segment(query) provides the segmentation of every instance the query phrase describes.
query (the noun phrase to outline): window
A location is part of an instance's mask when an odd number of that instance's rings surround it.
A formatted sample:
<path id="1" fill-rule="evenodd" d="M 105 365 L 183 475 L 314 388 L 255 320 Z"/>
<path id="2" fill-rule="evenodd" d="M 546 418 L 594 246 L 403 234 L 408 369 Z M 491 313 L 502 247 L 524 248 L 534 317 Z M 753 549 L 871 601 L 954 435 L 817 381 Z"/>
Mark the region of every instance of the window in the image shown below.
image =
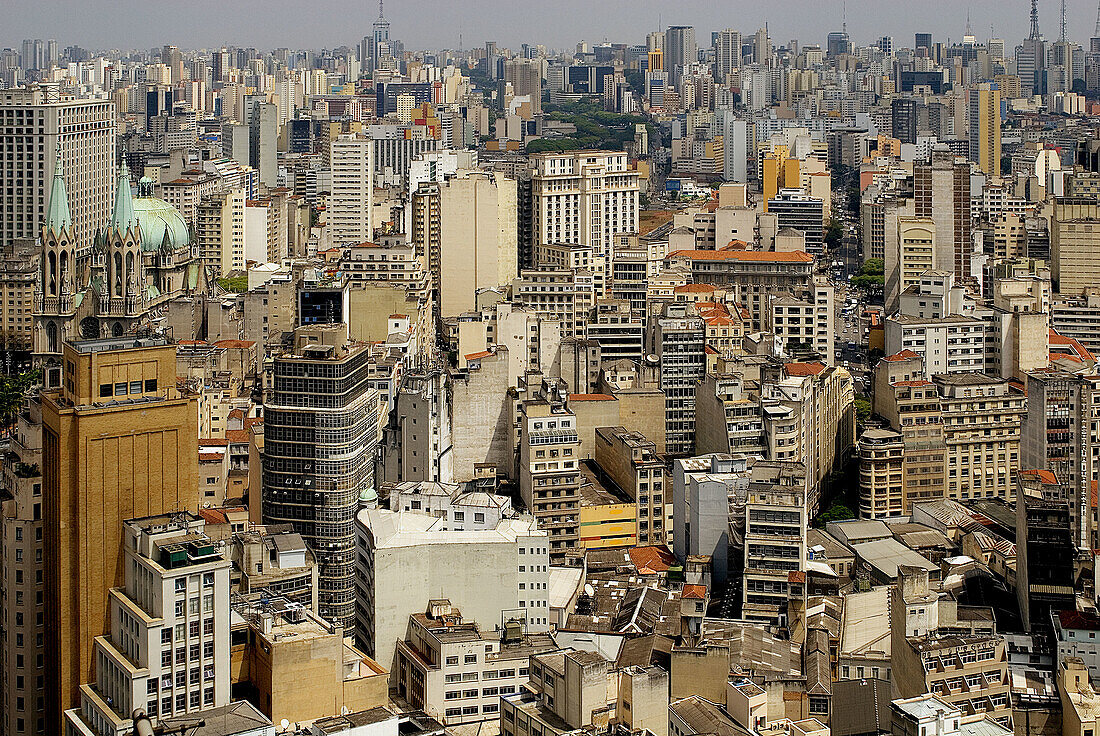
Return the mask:
<path id="1" fill-rule="evenodd" d="M 138 394 L 142 393 L 142 381 L 138 380 L 139 381 L 131 381 L 129 384 L 129 394 Z"/>
<path id="2" fill-rule="evenodd" d="M 144 387 L 145 392 L 153 392 L 157 391 L 157 379 L 146 379 L 144 382 Z"/>
<path id="3" fill-rule="evenodd" d="M 112 397 L 112 384 L 101 384 L 99 388 L 99 397 Z"/>
<path id="4" fill-rule="evenodd" d="M 114 384 L 114 395 L 118 396 L 122 396 L 127 395 L 128 389 L 128 382 L 118 382 Z"/>
<path id="5" fill-rule="evenodd" d="M 477 655 L 466 655 L 463 661 L 467 664 L 473 664 L 477 662 Z"/>
<path id="6" fill-rule="evenodd" d="M 450 656 L 445 659 L 446 665 L 459 665 L 459 658 L 456 656 Z"/>

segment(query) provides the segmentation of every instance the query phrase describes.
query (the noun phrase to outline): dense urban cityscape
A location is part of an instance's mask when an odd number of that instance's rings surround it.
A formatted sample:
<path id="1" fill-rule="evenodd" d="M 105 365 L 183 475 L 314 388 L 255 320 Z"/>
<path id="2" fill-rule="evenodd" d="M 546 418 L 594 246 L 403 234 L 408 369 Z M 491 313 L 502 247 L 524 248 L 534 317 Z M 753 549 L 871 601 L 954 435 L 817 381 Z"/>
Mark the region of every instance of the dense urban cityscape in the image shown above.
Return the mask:
<path id="1" fill-rule="evenodd" d="M 778 22 L 751 29 L 668 24 L 557 49 L 532 37 L 510 47 L 470 21 L 455 48 L 413 49 L 414 29 L 390 24 L 382 2 L 334 28 L 348 43 L 336 48 L 83 48 L 81 38 L 0 38 L 0 164 L 0 736 L 154 736 L 1100 736 L 1100 8 L 1093 33 L 1069 23 L 1066 2 L 1023 0 L 1001 9 L 1030 30 L 1025 38 L 986 37 L 962 6 L 949 8 L 958 39 L 912 27 L 905 37 L 848 33 L 849 9 L 840 2 L 824 37 L 782 41 Z"/>

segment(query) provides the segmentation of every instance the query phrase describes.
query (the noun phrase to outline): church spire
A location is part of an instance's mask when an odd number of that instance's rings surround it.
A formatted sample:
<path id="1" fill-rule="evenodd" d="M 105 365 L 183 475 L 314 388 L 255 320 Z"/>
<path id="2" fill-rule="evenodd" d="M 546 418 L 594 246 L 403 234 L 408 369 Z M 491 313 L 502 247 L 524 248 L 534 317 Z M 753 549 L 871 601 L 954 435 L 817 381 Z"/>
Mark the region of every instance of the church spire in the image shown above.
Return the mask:
<path id="1" fill-rule="evenodd" d="M 55 163 L 54 174 L 49 197 L 49 202 L 46 217 L 46 229 L 55 233 L 60 233 L 64 229 L 72 227 L 72 220 L 68 202 L 66 185 L 64 178 L 61 145 L 58 140 L 55 156 Z"/>
<path id="2" fill-rule="evenodd" d="M 129 170 L 124 159 L 119 170 L 116 188 L 116 195 L 111 223 L 111 227 L 115 229 L 121 234 L 126 233 L 136 220 L 134 210 Z"/>

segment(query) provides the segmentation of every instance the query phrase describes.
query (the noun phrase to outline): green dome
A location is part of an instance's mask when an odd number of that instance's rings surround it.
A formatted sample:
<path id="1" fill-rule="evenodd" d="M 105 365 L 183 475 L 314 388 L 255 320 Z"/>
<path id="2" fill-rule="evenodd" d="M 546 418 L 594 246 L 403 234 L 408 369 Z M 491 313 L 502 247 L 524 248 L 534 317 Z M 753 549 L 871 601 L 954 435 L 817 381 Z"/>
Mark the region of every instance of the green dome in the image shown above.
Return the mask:
<path id="1" fill-rule="evenodd" d="M 146 252 L 155 252 L 161 249 L 166 229 L 168 233 L 169 247 L 172 251 L 189 246 L 189 230 L 185 220 L 176 208 L 162 199 L 150 196 L 133 198 L 133 210 L 141 231 L 142 250 Z"/>

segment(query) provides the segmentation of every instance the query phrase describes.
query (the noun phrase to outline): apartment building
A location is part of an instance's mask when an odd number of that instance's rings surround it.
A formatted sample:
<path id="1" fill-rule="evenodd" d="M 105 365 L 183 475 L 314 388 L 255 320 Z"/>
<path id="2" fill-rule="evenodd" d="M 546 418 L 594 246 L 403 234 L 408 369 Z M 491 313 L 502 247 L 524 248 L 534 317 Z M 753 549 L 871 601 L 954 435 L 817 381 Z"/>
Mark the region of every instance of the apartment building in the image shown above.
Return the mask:
<path id="1" fill-rule="evenodd" d="M 548 533 L 551 558 L 556 561 L 563 559 L 568 550 L 578 547 L 579 535 L 580 442 L 576 418 L 560 395 L 551 394 L 546 397 L 523 401 L 519 415 L 519 458 L 518 465 L 520 496 L 526 507 L 538 519 L 539 527 Z"/>
<path id="2" fill-rule="evenodd" d="M 522 270 L 518 278 L 512 281 L 512 295 L 514 303 L 521 306 L 546 319 L 560 320 L 562 328 L 562 337 L 584 337 L 589 316 L 594 304 L 596 294 L 593 276 L 588 271 L 567 269 Z"/>
<path id="3" fill-rule="evenodd" d="M 835 359 L 834 347 L 836 334 L 835 317 L 834 287 L 823 279 L 815 279 L 804 293 L 797 296 L 781 295 L 770 300 L 770 310 L 766 329 L 774 334 L 782 357 L 816 359 L 833 366 Z"/>
<path id="4" fill-rule="evenodd" d="M 763 411 L 759 394 L 741 372 L 708 372 L 697 389 L 696 406 L 696 452 L 701 454 L 714 453 L 763 453 L 765 445 Z"/>
<path id="5" fill-rule="evenodd" d="M 446 599 L 434 599 L 428 602 L 425 612 L 409 615 L 407 635 L 397 643 L 396 664 L 392 677 L 396 682 L 397 695 L 447 726 L 499 720 L 501 699 L 517 693 L 529 679 L 529 664 L 531 656 L 558 649 L 550 634 L 527 634 L 520 620 L 507 618 L 490 629 L 463 620 L 461 612 Z"/>
<path id="6" fill-rule="evenodd" d="M 604 295 L 608 285 L 610 262 L 616 235 L 638 232 L 640 173 L 630 167 L 627 155 L 621 152 L 584 150 L 580 151 L 539 153 L 531 157 L 532 226 L 533 230 L 532 242 L 535 246 L 552 243 L 578 244 L 592 247 L 594 288 L 597 294 Z"/>
<path id="7" fill-rule="evenodd" d="M 327 200 L 326 219 L 331 242 L 336 246 L 373 241 L 373 229 L 374 143 L 370 138 L 360 137 L 354 134 L 341 135 L 330 143 L 331 191 Z"/>
<path id="8" fill-rule="evenodd" d="M 1020 469 L 1021 422 L 1025 409 L 1025 396 L 1007 381 L 980 373 L 933 376 L 933 382 L 938 392 L 947 463 L 947 497 L 962 500 L 997 497 L 1009 502 L 1015 500 L 1015 475 Z"/>
<path id="9" fill-rule="evenodd" d="M 631 431 L 623 427 L 600 427 L 595 430 L 595 460 L 598 467 L 637 507 L 637 544 L 641 546 L 666 545 L 672 540 L 672 524 L 671 480 L 662 457 L 657 454 L 656 445 L 639 432 Z"/>
<path id="10" fill-rule="evenodd" d="M 192 714 L 227 705 L 230 699 L 229 605 L 229 562 L 222 544 L 205 535 L 203 519 L 187 512 L 129 520 L 123 524 L 125 585 L 111 590 L 109 598 L 111 630 L 95 639 L 95 681 L 81 686 L 80 707 L 65 712 L 66 727 L 72 733 L 87 736 L 123 735 L 132 731 L 131 715 L 139 708 L 157 719 Z"/>
<path id="11" fill-rule="evenodd" d="M 769 296 L 785 292 L 793 294 L 805 293 L 812 282 L 814 256 L 801 252 L 770 252 L 739 250 L 680 250 L 669 253 L 665 260 L 666 266 L 686 265 L 694 283 L 711 284 L 727 288 L 727 299 L 748 309 L 750 329 L 756 331 L 765 329 Z"/>
<path id="12" fill-rule="evenodd" d="M 906 350 L 919 354 L 924 360 L 924 379 L 929 380 L 935 374 L 978 372 L 985 371 L 987 364 L 987 324 L 980 319 L 958 315 L 924 319 L 900 314 L 887 317 L 885 321 L 885 353 L 891 355 Z"/>
<path id="13" fill-rule="evenodd" d="M 226 274 L 232 271 L 242 271 L 246 268 L 245 211 L 247 199 L 245 188 L 227 188 L 203 198 L 195 207 L 195 238 L 204 267 L 213 268 L 216 274 Z"/>
<path id="14" fill-rule="evenodd" d="M 398 238 L 384 237 L 378 243 L 366 242 L 350 245 L 342 249 L 339 266 L 353 288 L 361 288 L 373 282 L 391 283 L 404 287 L 418 295 L 425 295 L 428 281 L 422 258 L 414 246 Z"/>
<path id="15" fill-rule="evenodd" d="M 705 323 L 685 304 L 666 304 L 661 315 L 650 317 L 646 338 L 646 353 L 659 357 L 659 388 L 665 393 L 666 451 L 671 455 L 691 455 L 694 447 L 696 386 L 705 376 Z"/>
<path id="16" fill-rule="evenodd" d="M 0 253 L 0 349 L 9 355 L 32 350 L 33 342 L 33 328 L 34 296 L 39 274 L 39 250 L 31 240 L 20 240 L 1 248 Z"/>
<path id="17" fill-rule="evenodd" d="M 789 602 L 803 599 L 806 593 L 805 577 L 807 513 L 804 495 L 800 489 L 786 488 L 760 488 L 759 481 L 750 485 L 742 508 L 736 508 L 732 515 L 736 518 L 743 514 L 743 536 L 735 541 L 735 547 L 743 552 L 741 616 L 745 620 L 776 623 L 786 614 Z M 739 500 L 734 502 L 735 508 L 741 505 Z"/>
<path id="18" fill-rule="evenodd" d="M 616 704 L 612 684 L 616 681 L 611 675 L 612 663 L 596 652 L 568 650 L 536 655 L 529 659 L 529 677 L 526 684 L 519 692 L 501 698 L 500 729 L 502 736 L 558 736 L 590 725 L 602 730 L 608 726 Z"/>
<path id="19" fill-rule="evenodd" d="M 462 529 L 453 528 L 448 516 L 430 515 L 423 510 L 393 511 L 366 509 L 359 511 L 356 521 L 356 637 L 376 660 L 392 670 L 397 643 L 405 640 L 408 616 L 426 606 L 428 601 L 445 596 L 464 612 L 467 618 L 487 630 L 501 623 L 505 617 L 521 622 L 529 634 L 549 631 L 548 583 L 549 579 L 549 536 L 532 517 L 506 518 L 491 527 L 477 528 L 476 513 Z M 415 498 L 408 497 L 410 508 Z"/>
<path id="20" fill-rule="evenodd" d="M 857 443 L 859 462 L 860 506 L 859 512 L 860 518 L 872 519 L 903 515 L 904 501 L 904 481 L 903 476 L 905 452 L 905 441 L 903 433 L 892 429 L 872 428 L 864 431 Z"/>

